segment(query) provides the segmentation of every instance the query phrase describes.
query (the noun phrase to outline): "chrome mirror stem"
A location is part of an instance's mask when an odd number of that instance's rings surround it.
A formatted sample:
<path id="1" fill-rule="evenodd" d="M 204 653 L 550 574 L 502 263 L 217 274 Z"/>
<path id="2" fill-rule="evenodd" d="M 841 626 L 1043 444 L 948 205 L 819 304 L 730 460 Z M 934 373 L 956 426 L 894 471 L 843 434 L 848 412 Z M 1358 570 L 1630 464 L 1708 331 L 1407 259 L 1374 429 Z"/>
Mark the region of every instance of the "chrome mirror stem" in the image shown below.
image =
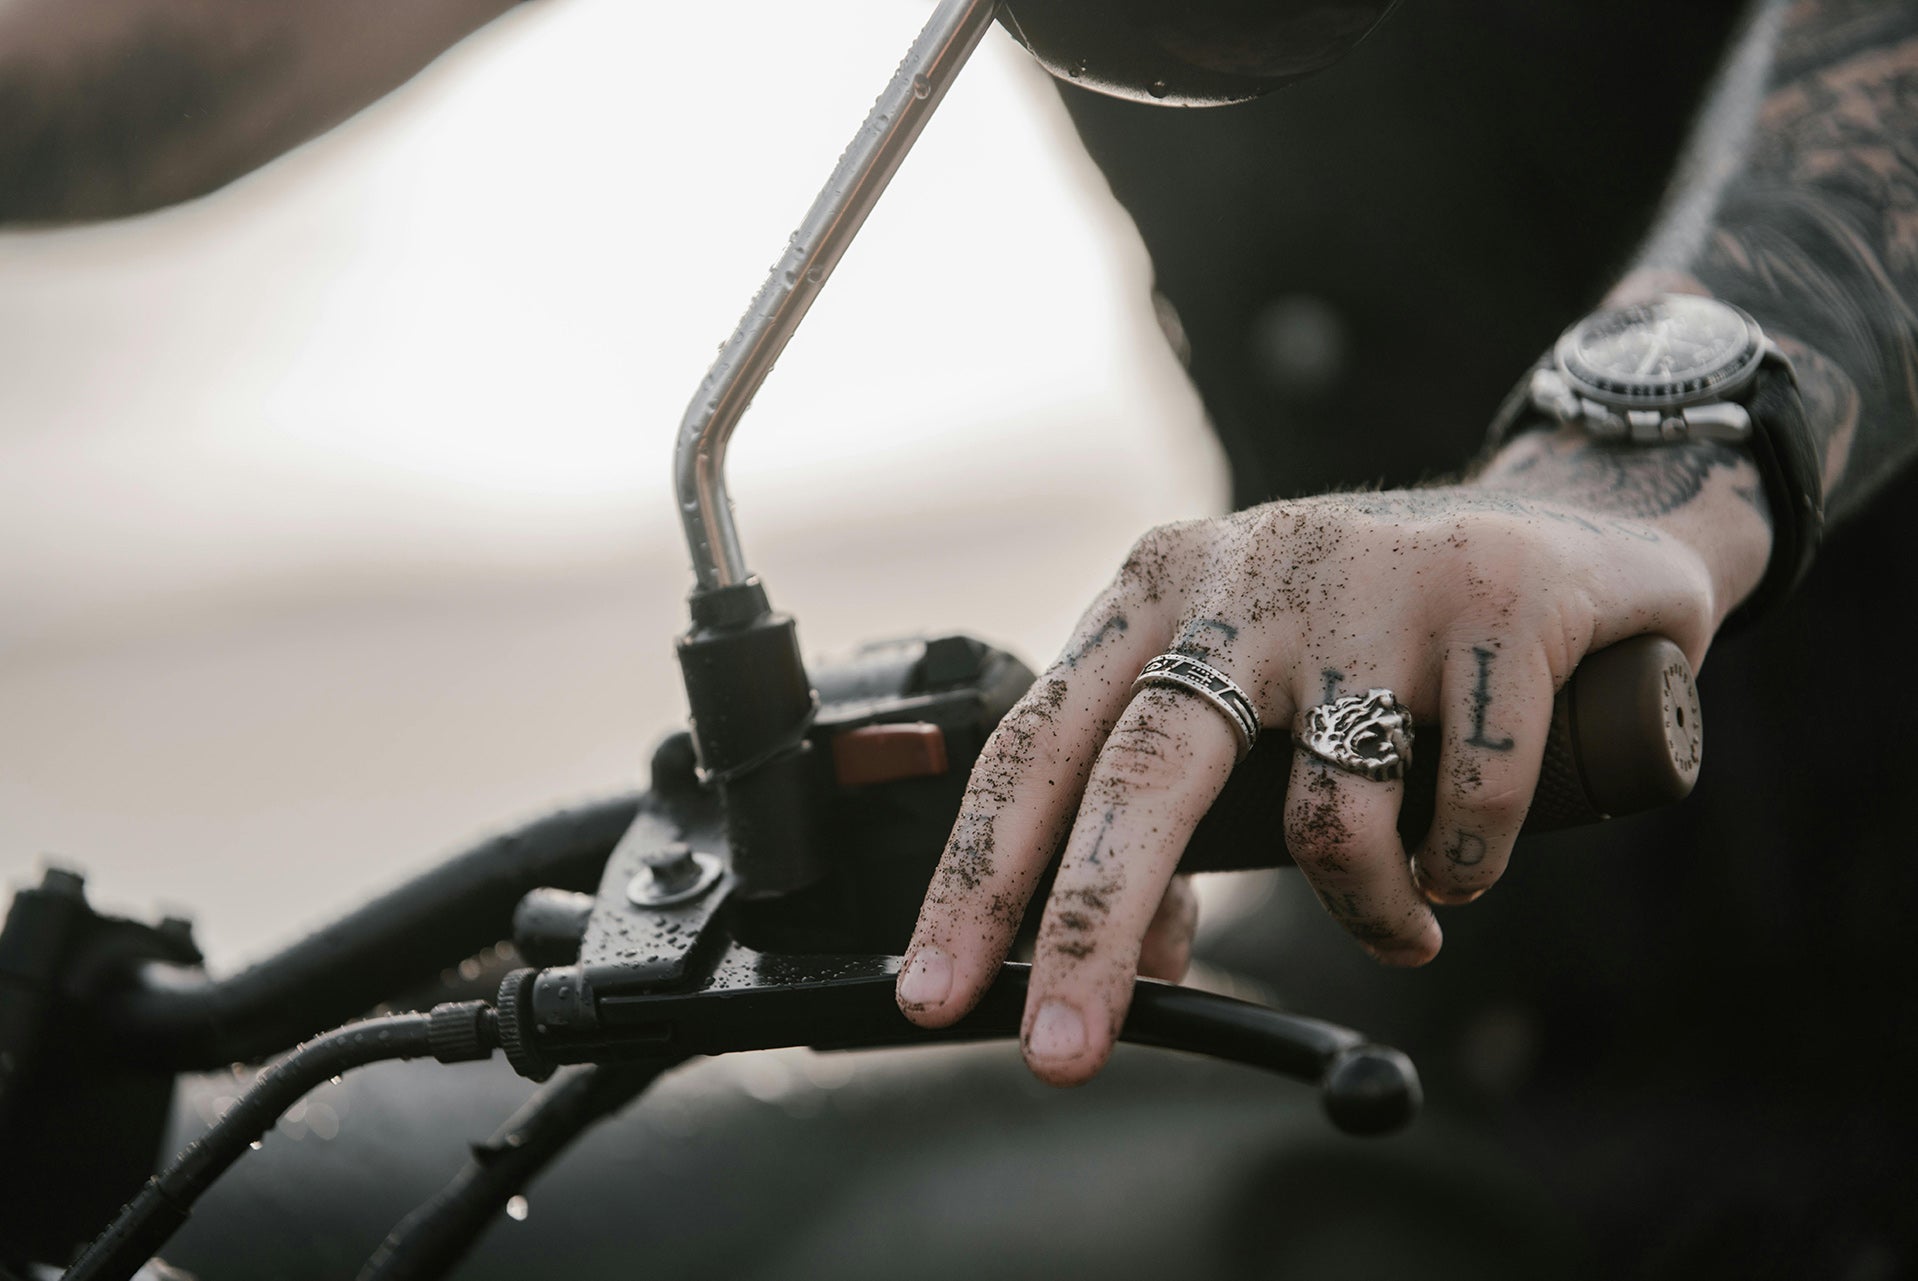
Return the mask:
<path id="1" fill-rule="evenodd" d="M 674 482 L 700 592 L 743 584 L 749 577 L 724 477 L 726 448 L 741 416 L 958 73 L 996 16 L 997 0 L 943 0 L 900 65 L 701 384 L 682 421 L 676 445 Z"/>

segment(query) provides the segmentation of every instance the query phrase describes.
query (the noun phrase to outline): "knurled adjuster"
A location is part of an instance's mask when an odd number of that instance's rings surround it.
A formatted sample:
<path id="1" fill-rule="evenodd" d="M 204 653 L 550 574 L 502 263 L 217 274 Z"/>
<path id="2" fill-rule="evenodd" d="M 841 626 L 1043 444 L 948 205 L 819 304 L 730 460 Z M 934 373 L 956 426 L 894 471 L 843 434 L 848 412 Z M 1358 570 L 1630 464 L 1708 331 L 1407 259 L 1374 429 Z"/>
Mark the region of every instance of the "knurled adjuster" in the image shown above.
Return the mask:
<path id="1" fill-rule="evenodd" d="M 428 1030 L 428 1046 L 433 1057 L 444 1063 L 486 1060 L 499 1045 L 498 1022 L 494 1009 L 482 1000 L 453 1003 L 443 1003 L 432 1008 Z"/>
<path id="2" fill-rule="evenodd" d="M 536 1023 L 532 1005 L 532 987 L 540 971 L 532 968 L 523 968 L 507 973 L 500 986 L 497 1004 L 499 1042 L 509 1063 L 521 1075 L 533 1081 L 544 1081 L 553 1075 L 557 1066 L 541 1054 L 535 1042 Z"/>

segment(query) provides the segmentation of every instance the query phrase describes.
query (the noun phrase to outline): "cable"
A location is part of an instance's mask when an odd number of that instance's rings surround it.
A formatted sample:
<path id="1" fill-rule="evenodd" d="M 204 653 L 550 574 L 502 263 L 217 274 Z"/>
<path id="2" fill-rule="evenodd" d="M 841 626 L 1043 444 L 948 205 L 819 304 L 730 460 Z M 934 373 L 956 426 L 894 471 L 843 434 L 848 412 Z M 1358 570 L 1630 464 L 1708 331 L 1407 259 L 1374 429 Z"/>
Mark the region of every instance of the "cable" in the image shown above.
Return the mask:
<path id="1" fill-rule="evenodd" d="M 63 1276 L 63 1281 L 128 1281 L 185 1222 L 199 1196 L 276 1123 L 283 1112 L 317 1085 L 349 1070 L 377 1061 L 435 1056 L 447 1062 L 489 1057 L 498 1040 L 492 1010 L 479 1002 L 438 1006 L 433 1012 L 378 1017 L 348 1024 L 298 1047 L 285 1058 L 263 1070 L 229 1111 L 147 1184 Z"/>
<path id="2" fill-rule="evenodd" d="M 470 1161 L 443 1190 L 402 1219 L 360 1272 L 358 1281 L 430 1281 L 447 1275 L 470 1250 L 507 1203 L 592 1125 L 616 1112 L 680 1060 L 676 1059 L 600 1066 L 569 1072 L 542 1088 L 484 1144 L 474 1144 Z"/>
<path id="3" fill-rule="evenodd" d="M 603 864 L 638 812 L 640 797 L 629 795 L 561 811 L 485 841 L 238 974 L 213 982 L 197 971 L 156 963 L 144 965 L 126 989 L 101 995 L 97 1039 L 153 1067 L 184 1071 L 257 1061 L 350 1018 L 511 934 L 511 913 L 528 890 L 546 885 L 588 891 L 596 886 Z"/>

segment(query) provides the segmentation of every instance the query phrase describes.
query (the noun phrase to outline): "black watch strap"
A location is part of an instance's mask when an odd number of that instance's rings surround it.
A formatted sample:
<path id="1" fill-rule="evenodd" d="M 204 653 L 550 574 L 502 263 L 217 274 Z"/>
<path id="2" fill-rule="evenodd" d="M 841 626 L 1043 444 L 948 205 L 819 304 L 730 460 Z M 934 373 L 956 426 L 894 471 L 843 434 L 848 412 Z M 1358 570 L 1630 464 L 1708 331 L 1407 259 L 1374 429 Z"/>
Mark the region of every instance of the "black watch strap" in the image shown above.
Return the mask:
<path id="1" fill-rule="evenodd" d="M 1731 613 L 1721 631 L 1741 629 L 1766 614 L 1793 591 L 1808 573 L 1822 538 L 1824 520 L 1823 467 L 1794 376 L 1783 358 L 1772 358 L 1761 366 L 1746 404 L 1753 426 L 1747 446 L 1760 474 L 1771 517 L 1774 542 L 1766 572 L 1753 592 Z"/>
<path id="2" fill-rule="evenodd" d="M 1771 519 L 1774 543 L 1766 570 L 1755 590 L 1731 612 L 1720 633 L 1746 627 L 1766 614 L 1795 589 L 1809 571 L 1822 538 L 1824 515 L 1822 463 L 1789 363 L 1774 354 L 1763 362 L 1744 402 L 1752 420 L 1752 434 L 1745 446 L 1759 471 Z M 1538 369 L 1553 367 L 1550 354 L 1523 377 L 1501 404 L 1490 425 L 1481 464 L 1523 431 L 1557 426 L 1556 421 L 1534 409 L 1530 398 L 1531 374 Z M 1654 445 L 1621 447 L 1659 448 Z"/>

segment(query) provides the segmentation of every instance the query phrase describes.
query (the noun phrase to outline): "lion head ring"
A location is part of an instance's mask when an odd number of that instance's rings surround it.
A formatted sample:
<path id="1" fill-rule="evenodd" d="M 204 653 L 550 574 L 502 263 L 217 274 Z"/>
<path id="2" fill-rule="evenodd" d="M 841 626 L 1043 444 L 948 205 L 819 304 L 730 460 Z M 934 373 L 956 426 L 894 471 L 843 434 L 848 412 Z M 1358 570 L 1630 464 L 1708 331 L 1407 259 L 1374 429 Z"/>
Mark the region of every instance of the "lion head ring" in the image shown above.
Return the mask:
<path id="1" fill-rule="evenodd" d="M 1312 708 L 1304 714 L 1302 726 L 1294 735 L 1295 744 L 1307 753 L 1335 767 L 1379 782 L 1400 779 L 1411 762 L 1413 727 L 1410 716 L 1390 690 L 1374 688 L 1363 695 L 1348 695 Z"/>

